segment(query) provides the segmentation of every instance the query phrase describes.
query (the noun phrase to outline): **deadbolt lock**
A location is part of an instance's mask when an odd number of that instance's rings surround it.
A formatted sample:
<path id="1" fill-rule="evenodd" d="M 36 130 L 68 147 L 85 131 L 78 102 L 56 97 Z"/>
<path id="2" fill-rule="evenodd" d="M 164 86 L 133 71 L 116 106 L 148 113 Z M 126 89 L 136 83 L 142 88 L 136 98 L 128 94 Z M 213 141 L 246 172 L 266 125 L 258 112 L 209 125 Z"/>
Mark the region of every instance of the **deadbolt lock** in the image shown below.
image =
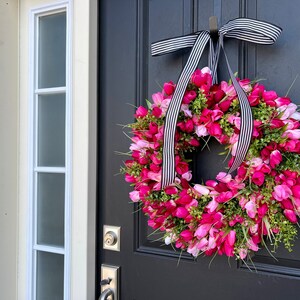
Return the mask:
<path id="1" fill-rule="evenodd" d="M 117 241 L 117 237 L 116 233 L 112 231 L 108 231 L 105 235 L 104 238 L 104 242 L 106 246 L 111 246 L 115 245 Z"/>
<path id="2" fill-rule="evenodd" d="M 108 250 L 119 251 L 120 251 L 120 227 L 114 226 L 104 225 L 103 230 L 103 248 Z"/>

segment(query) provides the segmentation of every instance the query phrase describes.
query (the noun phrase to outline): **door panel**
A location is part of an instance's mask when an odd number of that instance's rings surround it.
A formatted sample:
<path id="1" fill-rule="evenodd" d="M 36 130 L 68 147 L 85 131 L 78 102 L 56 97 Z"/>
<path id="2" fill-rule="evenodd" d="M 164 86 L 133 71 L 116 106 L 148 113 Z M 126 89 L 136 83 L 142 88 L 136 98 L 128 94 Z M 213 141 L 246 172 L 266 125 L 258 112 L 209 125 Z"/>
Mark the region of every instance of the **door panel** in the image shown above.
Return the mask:
<path id="1" fill-rule="evenodd" d="M 274 46 L 257 46 L 235 41 L 226 41 L 225 45 L 232 69 L 239 72 L 241 77 L 248 76 L 252 78 L 269 78 L 264 83 L 267 88 L 276 90 L 279 94 L 284 95 L 300 69 L 299 53 L 300 43 L 295 37 L 300 21 L 296 14 L 300 7 L 300 3 L 295 0 L 289 1 L 289 5 L 282 5 L 282 1 L 274 0 L 271 7 L 264 1 L 229 0 L 225 1 L 217 0 L 174 0 L 126 1 L 109 0 L 101 1 L 99 17 L 100 34 L 99 43 L 100 78 L 99 85 L 99 159 L 98 186 L 99 202 L 98 271 L 102 262 L 121 266 L 121 300 L 201 299 L 205 298 L 210 299 L 266 299 L 293 299 L 300 291 L 300 242 L 296 242 L 293 254 L 279 248 L 276 255 L 278 261 L 272 259 L 266 251 L 261 251 L 252 258 L 257 269 L 251 271 L 244 265 L 232 259 L 229 263 L 226 257 L 217 257 L 211 262 L 212 258 L 200 258 L 196 261 L 189 255 L 183 254 L 179 260 L 180 254 L 156 239 L 160 236 L 152 233 L 147 226 L 147 220 L 129 200 L 128 193 L 130 189 L 122 176 L 115 176 L 126 157 L 116 156 L 115 151 L 127 152 L 130 142 L 117 124 L 127 124 L 133 122 L 134 106 L 145 105 L 145 99 L 150 99 L 165 81 L 176 80 L 189 54 L 185 52 L 152 58 L 150 54 L 150 46 L 151 42 L 208 28 L 208 17 L 216 14 L 221 25 L 231 19 L 244 16 L 273 22 L 283 28 L 283 34 Z M 213 144 L 214 151 L 195 153 L 193 167 L 198 181 L 213 178 L 220 170 L 221 162 L 217 154 L 221 149 Z M 102 250 L 102 224 L 121 226 L 121 252 Z M 219 74 L 219 79 L 228 79 L 223 57 L 221 57 Z M 297 104 L 300 87 L 296 83 L 289 94 Z M 200 68 L 208 63 L 205 53 Z"/>

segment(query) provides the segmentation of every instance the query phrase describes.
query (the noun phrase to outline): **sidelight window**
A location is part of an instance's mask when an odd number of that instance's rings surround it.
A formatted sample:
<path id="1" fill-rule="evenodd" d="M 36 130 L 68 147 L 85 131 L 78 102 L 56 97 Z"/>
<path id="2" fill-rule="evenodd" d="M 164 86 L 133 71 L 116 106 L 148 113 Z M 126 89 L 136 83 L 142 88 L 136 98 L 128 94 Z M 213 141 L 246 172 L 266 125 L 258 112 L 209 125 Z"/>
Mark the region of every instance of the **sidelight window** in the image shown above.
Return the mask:
<path id="1" fill-rule="evenodd" d="M 31 156 L 30 163 L 30 204 L 31 208 L 30 223 L 31 239 L 29 247 L 30 258 L 29 291 L 29 299 L 37 300 L 70 299 L 69 293 L 70 269 L 70 241 L 71 171 L 71 124 L 70 120 L 71 114 L 70 79 L 70 34 L 68 3 L 58 5 L 32 11 L 31 70 L 31 112 L 30 119 L 31 127 L 30 152 Z"/>

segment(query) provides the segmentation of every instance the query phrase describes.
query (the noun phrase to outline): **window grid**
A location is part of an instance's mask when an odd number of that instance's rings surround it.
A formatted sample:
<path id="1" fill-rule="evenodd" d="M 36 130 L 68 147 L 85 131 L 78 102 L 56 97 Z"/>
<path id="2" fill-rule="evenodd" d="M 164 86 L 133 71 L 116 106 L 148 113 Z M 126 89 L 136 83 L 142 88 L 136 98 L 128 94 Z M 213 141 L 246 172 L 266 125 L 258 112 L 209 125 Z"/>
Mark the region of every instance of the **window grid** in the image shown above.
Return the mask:
<path id="1" fill-rule="evenodd" d="M 71 140 L 71 96 L 70 92 L 71 70 L 71 53 L 70 20 L 69 16 L 70 12 L 68 1 L 53 6 L 49 6 L 39 9 L 33 10 L 31 16 L 32 24 L 31 28 L 32 36 L 31 40 L 32 46 L 32 57 L 33 67 L 31 68 L 32 96 L 32 110 L 31 114 L 32 120 L 31 126 L 32 130 L 31 147 L 31 160 L 30 174 L 31 172 L 30 204 L 32 215 L 29 222 L 31 230 L 30 247 L 29 277 L 28 282 L 29 282 L 28 299 L 37 300 L 37 261 L 38 253 L 45 253 L 62 255 L 64 266 L 64 292 L 63 299 L 67 300 L 70 299 L 70 228 L 71 222 L 70 218 L 71 194 L 71 162 L 70 158 Z M 66 47 L 65 86 L 38 88 L 39 36 L 39 23 L 41 17 L 60 13 L 65 13 L 66 21 Z M 50 95 L 55 95 L 58 94 L 65 95 L 65 119 L 64 123 L 65 133 L 65 163 L 63 167 L 42 166 L 38 165 L 38 114 L 39 96 Z M 64 174 L 64 247 L 49 245 L 38 244 L 37 219 L 38 213 L 37 209 L 38 191 L 38 174 Z"/>

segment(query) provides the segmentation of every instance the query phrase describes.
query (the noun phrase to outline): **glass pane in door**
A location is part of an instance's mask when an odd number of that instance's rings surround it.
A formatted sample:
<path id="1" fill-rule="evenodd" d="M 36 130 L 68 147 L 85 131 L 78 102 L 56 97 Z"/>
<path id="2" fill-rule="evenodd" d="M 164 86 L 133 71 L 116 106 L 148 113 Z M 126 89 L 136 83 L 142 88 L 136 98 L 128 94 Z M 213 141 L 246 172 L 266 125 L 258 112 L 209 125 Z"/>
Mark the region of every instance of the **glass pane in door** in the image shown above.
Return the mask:
<path id="1" fill-rule="evenodd" d="M 44 166 L 61 167 L 65 166 L 65 113 L 66 109 L 65 100 L 65 94 L 55 94 L 51 95 L 40 95 L 38 99 L 38 122 L 37 126 L 38 130 L 38 147 L 37 152 L 38 166 Z"/>
<path id="2" fill-rule="evenodd" d="M 65 174 L 39 173 L 37 180 L 37 243 L 41 245 L 49 245 L 53 246 L 64 247 L 64 235 L 65 191 Z"/>
<path id="3" fill-rule="evenodd" d="M 39 17 L 39 24 L 38 53 L 38 88 L 48 88 L 65 86 L 66 82 L 66 12 L 54 14 Z"/>
<path id="4" fill-rule="evenodd" d="M 37 251 L 37 281 L 36 300 L 63 300 L 64 296 L 64 256 L 59 254 L 50 253 L 39 251 Z"/>

